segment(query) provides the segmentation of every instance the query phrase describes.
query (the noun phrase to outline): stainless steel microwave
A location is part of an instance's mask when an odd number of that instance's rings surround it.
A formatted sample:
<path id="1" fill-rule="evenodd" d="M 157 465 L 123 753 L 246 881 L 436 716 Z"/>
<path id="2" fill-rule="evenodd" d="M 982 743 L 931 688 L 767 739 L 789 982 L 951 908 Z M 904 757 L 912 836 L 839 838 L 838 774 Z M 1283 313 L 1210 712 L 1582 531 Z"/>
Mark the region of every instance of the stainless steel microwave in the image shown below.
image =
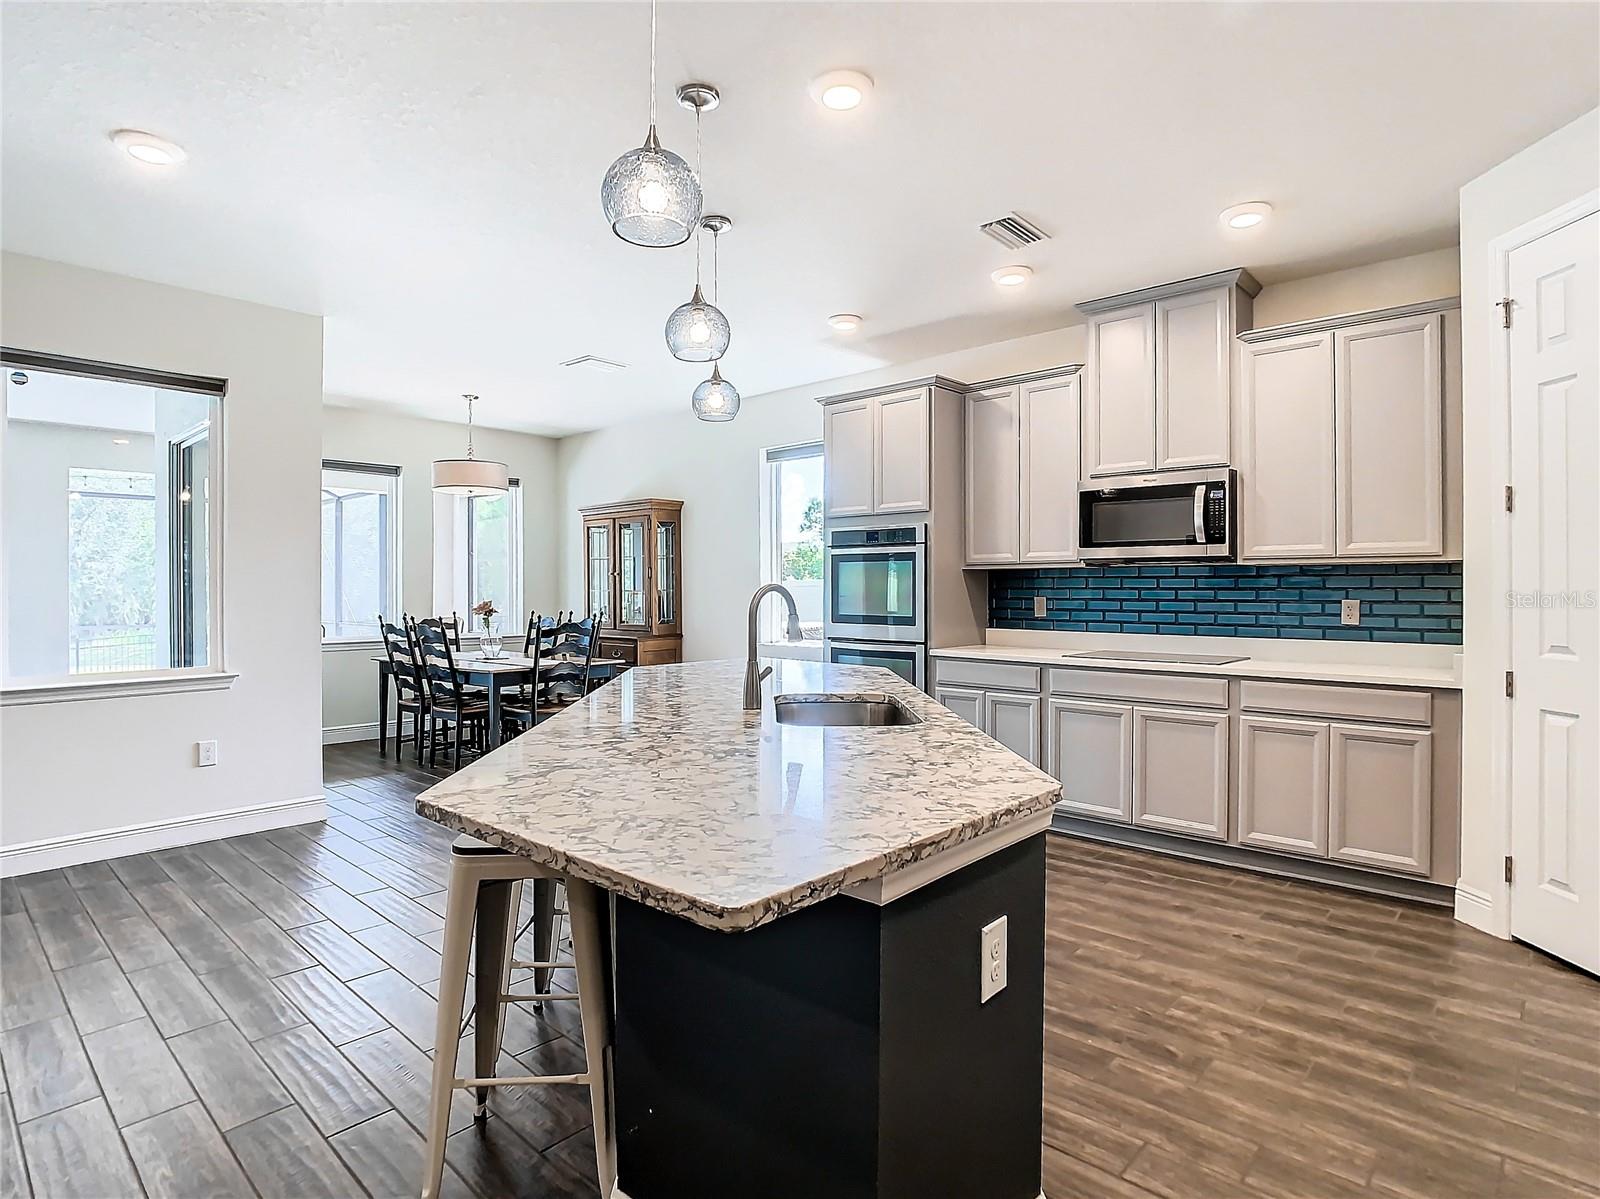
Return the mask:
<path id="1" fill-rule="evenodd" d="M 1207 469 L 1101 478 L 1079 486 L 1080 554 L 1084 560 L 1187 559 L 1229 560 L 1234 556 L 1236 475 L 1230 468 Z"/>

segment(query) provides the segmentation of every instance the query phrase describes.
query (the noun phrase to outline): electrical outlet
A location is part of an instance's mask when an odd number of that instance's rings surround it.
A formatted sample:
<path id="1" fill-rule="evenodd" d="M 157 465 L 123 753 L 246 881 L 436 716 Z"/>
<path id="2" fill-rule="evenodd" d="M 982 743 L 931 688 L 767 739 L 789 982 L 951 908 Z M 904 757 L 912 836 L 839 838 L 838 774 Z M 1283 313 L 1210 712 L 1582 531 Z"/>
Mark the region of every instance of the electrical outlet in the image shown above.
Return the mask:
<path id="1" fill-rule="evenodd" d="M 985 1003 L 1006 987 L 1007 979 L 1007 917 L 1002 916 L 982 928 L 980 934 L 981 980 L 980 1003 Z"/>
<path id="2" fill-rule="evenodd" d="M 1042 595 L 1035 595 L 1033 601 L 1033 614 L 1036 619 L 1044 619 L 1047 615 L 1047 597 Z"/>
<path id="3" fill-rule="evenodd" d="M 1361 621 L 1361 601 L 1354 599 L 1341 600 L 1340 614 L 1342 625 L 1353 626 L 1359 625 Z"/>
<path id="4" fill-rule="evenodd" d="M 196 765 L 200 767 L 213 766 L 218 763 L 218 742 L 214 740 L 196 742 Z"/>

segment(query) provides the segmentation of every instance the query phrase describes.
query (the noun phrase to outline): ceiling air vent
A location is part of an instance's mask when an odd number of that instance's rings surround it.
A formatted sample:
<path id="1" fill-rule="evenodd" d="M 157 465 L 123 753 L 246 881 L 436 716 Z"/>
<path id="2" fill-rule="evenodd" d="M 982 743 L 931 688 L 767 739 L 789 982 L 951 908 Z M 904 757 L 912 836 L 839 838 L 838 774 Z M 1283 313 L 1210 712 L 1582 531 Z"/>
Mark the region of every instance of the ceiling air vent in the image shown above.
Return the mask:
<path id="1" fill-rule="evenodd" d="M 583 355 L 560 363 L 565 367 L 578 367 L 605 374 L 617 373 L 628 369 L 626 364 L 591 355 Z"/>
<path id="2" fill-rule="evenodd" d="M 1050 236 L 1016 212 L 1012 212 L 1003 217 L 980 225 L 980 231 L 1008 249 L 1019 249 L 1047 239 Z"/>

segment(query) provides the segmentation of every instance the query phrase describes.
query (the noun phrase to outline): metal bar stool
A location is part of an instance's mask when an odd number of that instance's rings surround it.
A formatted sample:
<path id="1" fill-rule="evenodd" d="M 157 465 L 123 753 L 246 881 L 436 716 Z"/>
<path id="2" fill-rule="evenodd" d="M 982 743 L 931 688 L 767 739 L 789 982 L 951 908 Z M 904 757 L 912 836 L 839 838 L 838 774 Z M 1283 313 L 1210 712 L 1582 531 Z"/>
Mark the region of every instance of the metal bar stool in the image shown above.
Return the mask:
<path id="1" fill-rule="evenodd" d="M 586 1085 L 590 1088 L 600 1194 L 610 1195 L 616 1178 L 608 1067 L 611 1043 L 602 934 L 603 895 L 595 886 L 463 834 L 453 843 L 446 911 L 422 1199 L 438 1199 L 441 1183 L 453 1090 L 476 1091 L 476 1119 L 486 1120 L 488 1091 L 495 1087 L 531 1085 Z M 503 1025 L 501 1005 L 514 1001 L 578 1002 L 586 1057 L 583 1074 L 495 1077 Z M 513 954 L 522 885 L 526 879 L 535 881 L 537 900 L 536 925 L 536 961 L 516 961 Z M 474 1063 L 472 1077 L 456 1076 L 467 975 L 475 939 L 476 943 Z M 555 884 L 564 885 L 574 961 L 557 961 L 559 941 L 550 937 L 545 917 L 552 914 Z M 577 992 L 556 991 L 550 981 L 555 969 L 571 965 L 576 972 Z M 534 970 L 535 992 L 519 994 L 510 991 L 512 971 L 525 968 Z"/>

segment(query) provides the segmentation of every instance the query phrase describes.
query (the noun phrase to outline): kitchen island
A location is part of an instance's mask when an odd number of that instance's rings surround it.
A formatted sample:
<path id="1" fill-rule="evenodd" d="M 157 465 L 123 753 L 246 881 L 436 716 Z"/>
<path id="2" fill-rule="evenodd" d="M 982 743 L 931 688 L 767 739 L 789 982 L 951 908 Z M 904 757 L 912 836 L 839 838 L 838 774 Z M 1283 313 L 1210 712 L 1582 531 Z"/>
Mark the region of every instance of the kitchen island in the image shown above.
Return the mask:
<path id="1" fill-rule="evenodd" d="M 634 670 L 422 794 L 420 814 L 595 884 L 613 895 L 612 993 L 617 1193 L 631 1199 L 966 1197 L 1034 1199 L 1040 1192 L 1044 920 L 1044 837 L 1061 786 L 887 670 L 777 660 L 759 713 L 741 709 L 742 662 L 694 663 Z M 876 696 L 902 722 L 875 727 L 816 727 L 819 710 L 788 704 L 781 723 L 772 696 Z"/>

